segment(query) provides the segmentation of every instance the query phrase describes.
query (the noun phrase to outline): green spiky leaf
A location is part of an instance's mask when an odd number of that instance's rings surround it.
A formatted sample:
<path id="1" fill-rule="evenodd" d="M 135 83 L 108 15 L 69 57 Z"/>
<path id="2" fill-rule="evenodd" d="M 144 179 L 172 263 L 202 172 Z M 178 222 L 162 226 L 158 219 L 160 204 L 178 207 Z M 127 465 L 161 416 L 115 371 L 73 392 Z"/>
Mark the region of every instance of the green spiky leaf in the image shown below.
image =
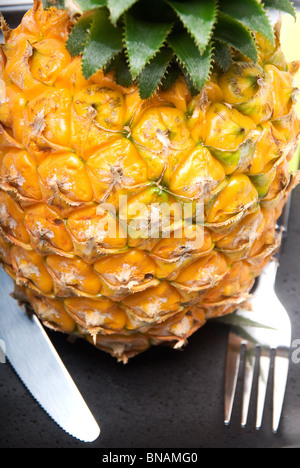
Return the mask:
<path id="1" fill-rule="evenodd" d="M 168 47 L 163 47 L 155 56 L 143 69 L 137 80 L 139 89 L 140 95 L 142 99 L 146 99 L 150 97 L 155 91 L 161 83 L 170 62 L 173 56 L 172 50 Z"/>
<path id="2" fill-rule="evenodd" d="M 214 60 L 224 72 L 228 69 L 231 63 L 232 59 L 232 55 L 230 49 L 227 44 L 221 41 L 217 40 L 214 43 L 214 51 L 213 58 Z"/>
<path id="3" fill-rule="evenodd" d="M 274 33 L 273 28 L 265 11 L 262 5 L 256 0 L 243 0 L 242 2 L 239 0 L 227 0 L 220 3 L 220 11 L 236 19 L 252 30 L 260 33 L 270 40 L 270 42 L 274 44 Z"/>
<path id="4" fill-rule="evenodd" d="M 88 36 L 88 32 L 93 20 L 92 13 L 87 16 L 83 16 L 78 19 L 77 23 L 73 26 L 66 45 L 68 51 L 72 57 L 79 55 L 83 52 Z"/>
<path id="5" fill-rule="evenodd" d="M 215 38 L 224 42 L 228 44 L 239 51 L 246 56 L 250 58 L 253 62 L 257 62 L 257 51 L 255 41 L 248 29 L 238 21 L 228 15 L 220 12 L 218 16 L 218 20 L 215 28 L 214 35 Z"/>
<path id="6" fill-rule="evenodd" d="M 82 11 L 83 12 L 96 9 L 97 8 L 101 7 L 106 6 L 107 2 L 107 0 L 76 0 L 76 2 L 78 6 Z"/>
<path id="7" fill-rule="evenodd" d="M 175 60 L 173 60 L 168 67 L 164 76 L 161 83 L 163 92 L 169 89 L 170 89 L 180 75 L 180 68 L 178 64 Z"/>
<path id="8" fill-rule="evenodd" d="M 131 11 L 132 11 L 136 14 L 142 19 L 146 21 L 163 22 L 173 22 L 179 19 L 178 18 L 173 9 L 167 2 L 169 0 L 138 0 L 133 7 Z"/>
<path id="9" fill-rule="evenodd" d="M 194 39 L 201 53 L 203 53 L 209 43 L 216 17 L 216 0 L 190 0 L 185 2 L 172 1 L 168 2 L 172 7 L 181 20 L 183 24 L 192 36 Z"/>
<path id="10" fill-rule="evenodd" d="M 214 319 L 214 321 L 226 324 L 233 326 L 244 328 L 245 327 L 260 328 L 272 330 L 276 330 L 277 329 L 257 321 L 252 320 L 247 317 L 243 316 L 242 313 L 233 312 L 231 314 Z"/>
<path id="11" fill-rule="evenodd" d="M 87 42 L 83 52 L 82 67 L 83 75 L 85 78 L 89 78 L 100 69 L 106 66 L 113 58 L 117 54 L 123 49 L 122 38 L 122 32 L 121 28 L 113 26 L 111 22 L 108 19 L 108 12 L 106 8 L 100 8 L 94 11 L 93 20 Z"/>
<path id="12" fill-rule="evenodd" d="M 263 3 L 266 8 L 274 9 L 288 13 L 293 16 L 296 21 L 296 11 L 292 3 L 288 0 L 263 0 Z"/>
<path id="13" fill-rule="evenodd" d="M 131 75 L 130 71 L 125 55 L 124 50 L 118 54 L 114 59 L 112 65 L 113 70 L 114 68 L 115 74 L 115 79 L 118 84 L 122 86 L 127 87 L 131 86 L 133 83 L 133 79 Z"/>
<path id="14" fill-rule="evenodd" d="M 182 72 L 186 79 L 192 93 L 199 92 L 205 84 L 209 76 L 213 63 L 218 64 L 223 70 L 227 69 L 232 59 L 232 48 L 256 62 L 257 52 L 253 31 L 257 31 L 273 42 L 273 31 L 266 12 L 267 7 L 287 12 L 296 17 L 294 7 L 289 0 L 202 0 L 75 0 L 83 15 L 72 29 L 67 44 L 67 48 L 72 56 L 82 55 L 82 72 L 87 79 L 101 68 L 104 72 L 114 69 L 116 81 L 125 86 L 130 86 L 136 78 L 142 95 L 149 98 L 149 93 L 155 91 L 160 83 L 163 89 L 168 89 L 177 77 L 178 69 Z M 61 0 L 43 0 L 44 6 L 52 6 L 54 1 L 60 6 L 67 2 Z"/>
<path id="15" fill-rule="evenodd" d="M 162 23 L 148 22 L 140 19 L 138 16 L 131 13 L 125 13 L 125 39 L 131 73 L 134 79 L 139 75 L 146 64 L 155 56 L 162 46 L 168 35 L 172 27 L 172 23 Z"/>
<path id="16" fill-rule="evenodd" d="M 137 2 L 137 0 L 107 0 L 107 5 L 110 11 L 110 17 L 112 21 L 113 24 L 116 24 L 118 20 L 131 6 Z"/>
<path id="17" fill-rule="evenodd" d="M 168 41 L 174 52 L 177 58 L 183 66 L 189 75 L 196 89 L 201 90 L 208 78 L 210 73 L 212 57 L 212 50 L 210 42 L 202 55 L 193 38 L 186 32 L 181 32 L 183 33 L 171 35 Z"/>

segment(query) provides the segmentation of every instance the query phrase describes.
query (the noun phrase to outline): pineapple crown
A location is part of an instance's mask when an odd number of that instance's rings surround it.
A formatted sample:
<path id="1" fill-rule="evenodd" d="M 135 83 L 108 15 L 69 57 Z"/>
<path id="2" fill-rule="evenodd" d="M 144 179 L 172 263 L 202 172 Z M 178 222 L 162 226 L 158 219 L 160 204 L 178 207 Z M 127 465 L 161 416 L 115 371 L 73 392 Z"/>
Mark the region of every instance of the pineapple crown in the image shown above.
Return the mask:
<path id="1" fill-rule="evenodd" d="M 184 74 L 192 94 L 200 92 L 210 75 L 214 63 L 225 71 L 230 65 L 233 53 L 238 52 L 256 63 L 258 55 L 254 33 L 259 33 L 275 45 L 274 30 L 268 16 L 268 8 L 290 13 L 296 20 L 294 5 L 288 0 L 216 0 L 43 0 L 44 7 L 68 8 L 73 16 L 74 22 L 66 47 L 72 56 L 82 55 L 82 71 L 85 78 L 89 78 L 100 69 L 107 73 L 114 70 L 116 82 L 127 87 L 136 81 L 142 99 L 148 99 L 160 85 L 164 89 L 168 89 L 174 82 L 180 73 Z"/>

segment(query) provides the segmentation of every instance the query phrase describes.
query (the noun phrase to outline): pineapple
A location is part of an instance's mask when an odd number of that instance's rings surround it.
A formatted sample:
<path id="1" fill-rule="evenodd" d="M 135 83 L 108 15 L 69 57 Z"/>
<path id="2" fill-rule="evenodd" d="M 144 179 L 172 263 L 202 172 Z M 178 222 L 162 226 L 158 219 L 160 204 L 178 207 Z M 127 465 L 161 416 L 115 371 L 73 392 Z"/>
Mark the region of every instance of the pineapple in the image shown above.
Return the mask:
<path id="1" fill-rule="evenodd" d="M 189 0 L 185 2 L 156 0 L 122 1 L 82 1 L 61 3 L 36 1 L 14 31 L 2 20 L 4 43 L 1 47 L 0 116 L 0 250 L 2 266 L 16 283 L 15 298 L 29 305 L 45 325 L 68 334 L 81 337 L 123 362 L 154 345 L 167 344 L 180 349 L 188 338 L 211 318 L 231 313 L 246 305 L 255 279 L 280 246 L 280 233 L 276 228 L 276 223 L 291 191 L 298 182 L 298 172 L 290 172 L 290 164 L 297 146 L 300 124 L 294 109 L 297 91 L 292 80 L 300 64 L 287 63 L 281 49 L 279 24 L 273 29 L 264 8 L 272 5 L 271 1 L 244 0 L 242 13 L 238 1 Z M 286 1 L 277 1 L 278 8 L 295 16 L 292 5 Z"/>

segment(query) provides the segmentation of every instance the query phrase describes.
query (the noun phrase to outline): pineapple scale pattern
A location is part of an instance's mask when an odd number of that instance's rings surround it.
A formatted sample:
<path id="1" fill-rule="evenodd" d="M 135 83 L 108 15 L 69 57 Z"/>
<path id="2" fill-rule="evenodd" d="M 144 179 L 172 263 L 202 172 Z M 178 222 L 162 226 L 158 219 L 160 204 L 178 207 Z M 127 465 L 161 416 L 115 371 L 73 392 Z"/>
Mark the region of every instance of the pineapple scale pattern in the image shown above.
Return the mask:
<path id="1" fill-rule="evenodd" d="M 63 332 L 80 336 L 124 362 L 153 345 L 168 343 L 177 348 L 183 346 L 189 337 L 210 318 L 230 313 L 246 302 L 256 277 L 277 249 L 281 239 L 275 225 L 290 192 L 298 181 L 298 175 L 289 173 L 289 162 L 294 154 L 300 127 L 293 106 L 296 94 L 292 81 L 299 64 L 286 64 L 278 42 L 275 48 L 261 42 L 259 63 L 255 64 L 237 55 L 232 65 L 224 74 L 215 69 L 201 94 L 192 97 L 184 80 L 181 76 L 169 90 L 156 92 L 152 98 L 141 100 L 136 85 L 126 88 L 116 84 L 111 73 L 98 72 L 87 81 L 81 74 L 81 57 L 72 58 L 64 47 L 72 24 L 67 12 L 53 8 L 46 11 L 36 2 L 36 7 L 27 12 L 16 31 L 3 26 L 5 42 L 0 50 L 0 254 L 3 267 L 16 282 L 16 297 L 22 302 L 27 301 L 45 324 Z M 190 207 L 190 224 L 175 212 L 186 204 Z M 197 222 L 197 207 L 201 207 L 201 222 Z M 120 200 L 126 204 L 126 217 Z"/>

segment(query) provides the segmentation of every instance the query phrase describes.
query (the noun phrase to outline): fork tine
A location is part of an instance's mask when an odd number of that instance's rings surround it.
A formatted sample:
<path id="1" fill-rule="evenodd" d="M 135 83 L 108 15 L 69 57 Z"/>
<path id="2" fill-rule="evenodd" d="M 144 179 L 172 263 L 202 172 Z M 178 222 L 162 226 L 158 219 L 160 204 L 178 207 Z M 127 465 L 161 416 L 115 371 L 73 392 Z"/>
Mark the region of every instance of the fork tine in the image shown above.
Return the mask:
<path id="1" fill-rule="evenodd" d="M 255 347 L 249 343 L 247 343 L 245 353 L 244 369 L 243 390 L 242 414 L 241 424 L 244 428 L 247 421 L 249 406 L 252 387 L 253 379 L 255 364 Z"/>
<path id="2" fill-rule="evenodd" d="M 274 365 L 273 400 L 273 422 L 272 424 L 273 428 L 273 432 L 276 433 L 278 429 L 283 403 L 284 398 L 289 366 L 289 353 L 288 349 L 283 349 L 281 350 L 277 349 L 275 354 L 274 361 Z"/>
<path id="3" fill-rule="evenodd" d="M 260 429 L 262 423 L 262 419 L 265 401 L 268 379 L 271 360 L 271 350 L 264 348 L 260 350 L 259 363 L 258 385 L 257 394 L 257 402 L 256 425 L 256 430 Z"/>
<path id="4" fill-rule="evenodd" d="M 229 332 L 228 341 L 227 353 L 225 375 L 225 414 L 224 423 L 228 425 L 230 422 L 233 404 L 236 387 L 239 368 L 240 362 L 240 357 L 242 342 L 243 342 L 241 338 L 232 332 Z"/>

